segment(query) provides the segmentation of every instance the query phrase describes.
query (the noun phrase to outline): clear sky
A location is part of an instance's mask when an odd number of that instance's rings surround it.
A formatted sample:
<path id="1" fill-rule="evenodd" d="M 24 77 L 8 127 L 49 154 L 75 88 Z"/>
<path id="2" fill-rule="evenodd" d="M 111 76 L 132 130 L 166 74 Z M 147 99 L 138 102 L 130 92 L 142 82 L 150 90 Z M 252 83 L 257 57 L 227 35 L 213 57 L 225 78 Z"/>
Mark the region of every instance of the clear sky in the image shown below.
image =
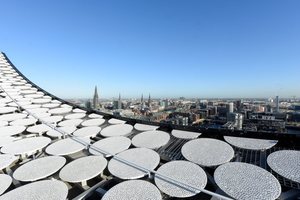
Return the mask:
<path id="1" fill-rule="evenodd" d="M 294 0 L 189 0 L 109 0 L 105 1 L 95 0 L 53 0 L 49 1 L 33 0 L 1 1 L 0 50 L 6 53 L 12 61 L 30 80 L 57 96 L 65 98 L 76 97 L 92 97 L 95 84 L 99 89 L 100 97 L 117 97 L 120 91 L 123 97 L 139 97 L 143 92 L 146 97 L 150 92 L 153 97 L 243 97 L 273 97 L 277 95 L 284 97 L 300 96 L 300 0 Z"/>

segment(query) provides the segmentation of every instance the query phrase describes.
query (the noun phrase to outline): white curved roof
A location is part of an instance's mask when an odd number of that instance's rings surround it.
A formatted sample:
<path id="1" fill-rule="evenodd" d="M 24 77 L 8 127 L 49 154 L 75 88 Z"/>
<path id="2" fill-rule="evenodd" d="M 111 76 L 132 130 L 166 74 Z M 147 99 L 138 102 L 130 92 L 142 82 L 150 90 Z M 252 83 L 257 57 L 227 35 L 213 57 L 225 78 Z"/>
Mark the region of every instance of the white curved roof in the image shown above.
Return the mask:
<path id="1" fill-rule="evenodd" d="M 148 125 L 144 124 L 136 123 L 134 126 L 135 129 L 139 131 L 152 131 L 157 129 L 158 128 L 160 127 L 158 126 Z"/>
<path id="2" fill-rule="evenodd" d="M 81 119 L 85 117 L 87 115 L 84 113 L 71 113 L 73 114 L 69 114 L 64 117 L 66 119 Z"/>
<path id="3" fill-rule="evenodd" d="M 99 118 L 94 118 L 96 119 L 90 119 L 86 120 L 80 124 L 83 126 L 100 126 L 105 123 L 105 119 Z"/>
<path id="4" fill-rule="evenodd" d="M 98 134 L 100 133 L 101 129 L 101 127 L 93 126 L 88 126 L 90 127 L 85 127 L 77 129 L 73 134 L 74 136 L 81 137 L 94 137 Z"/>
<path id="5" fill-rule="evenodd" d="M 278 141 L 276 140 L 255 139 L 251 138 L 233 137 L 229 136 L 224 136 L 225 141 L 234 146 L 242 149 L 255 150 L 264 150 L 269 149 L 276 145 Z"/>
<path id="6" fill-rule="evenodd" d="M 195 139 L 188 142 L 183 145 L 181 151 L 182 155 L 188 160 L 195 163 L 205 167 L 212 167 L 220 165 L 230 161 L 234 156 L 234 151 L 232 147 L 228 144 L 222 141 L 214 139 L 206 138 L 202 138 L 200 139 Z"/>
<path id="7" fill-rule="evenodd" d="M 300 151 L 290 150 L 280 150 L 282 151 L 278 151 L 274 152 L 268 156 L 267 161 L 268 164 L 273 171 L 282 176 L 295 182 L 300 183 Z"/>
<path id="8" fill-rule="evenodd" d="M 2 170 L 8 167 L 16 161 L 18 160 L 18 157 L 10 154 L 0 154 L 0 170 Z"/>
<path id="9" fill-rule="evenodd" d="M 14 179 L 25 182 L 30 182 L 35 181 L 46 178 L 47 177 L 55 173 L 66 164 L 66 160 L 64 157 L 56 156 L 47 156 L 45 157 L 39 158 L 26 163 L 22 165 L 14 171 L 13 175 Z"/>
<path id="10" fill-rule="evenodd" d="M 122 152 L 116 155 L 118 156 L 118 157 L 142 167 L 148 170 L 152 170 L 156 168 L 160 162 L 160 158 L 159 154 L 154 151 L 150 149 L 142 148 L 134 148 Z M 111 174 L 121 179 L 137 179 L 145 176 L 148 172 L 141 170 L 117 160 L 113 157 L 110 161 L 108 165 L 108 170 L 109 170 Z"/>
<path id="11" fill-rule="evenodd" d="M 107 165 L 107 160 L 102 156 L 87 156 L 75 160 L 68 164 L 60 170 L 59 177 L 64 181 L 73 183 L 86 181 L 91 179 L 97 176 L 103 172 Z"/>
<path id="12" fill-rule="evenodd" d="M 113 125 L 120 124 L 125 124 L 126 122 L 126 121 L 113 118 L 109 120 L 108 119 L 108 123 Z"/>
<path id="13" fill-rule="evenodd" d="M 0 138 L 3 137 L 11 136 L 19 134 L 25 131 L 26 127 L 24 126 L 12 125 L 14 126 L 6 126 L 0 127 Z"/>
<path id="14" fill-rule="evenodd" d="M 160 192 L 153 184 L 143 180 L 129 180 L 131 181 L 127 181 L 120 183 L 113 187 L 107 192 L 105 194 L 102 199 L 103 200 L 139 200 L 144 199 L 159 200 L 163 199 Z"/>
<path id="15" fill-rule="evenodd" d="M 235 199 L 243 200 L 256 199 L 276 199 L 280 196 L 281 192 L 281 187 L 279 182 L 272 174 L 265 170 L 257 166 L 245 163 L 235 162 L 230 162 L 232 163 L 227 163 L 220 166 L 216 169 L 214 175 L 214 179 L 216 183 L 220 188 L 222 190 L 230 196 Z"/>
<path id="16" fill-rule="evenodd" d="M 101 135 L 105 137 L 120 136 L 128 136 L 131 132 L 133 130 L 133 126 L 128 124 L 119 124 L 115 125 L 112 125 L 105 128 L 100 132 Z"/>
<path id="17" fill-rule="evenodd" d="M 77 128 L 74 126 L 66 126 L 62 127 L 58 127 L 57 129 L 58 129 L 65 132 L 66 134 L 70 134 L 74 132 Z M 50 130 L 45 133 L 48 135 L 48 136 L 56 138 L 57 137 L 62 137 L 63 135 L 63 134 L 53 129 Z"/>
<path id="18" fill-rule="evenodd" d="M 202 133 L 188 131 L 178 130 L 172 130 L 171 134 L 175 137 L 177 138 L 184 139 L 194 139 L 198 138 L 201 134 Z"/>
<path id="19" fill-rule="evenodd" d="M 58 126 L 78 126 L 84 121 L 81 119 L 67 119 L 69 120 L 65 120 L 58 123 Z"/>
<path id="20" fill-rule="evenodd" d="M 2 194 L 8 189 L 12 182 L 12 178 L 8 175 L 4 174 L 0 174 L 0 195 Z"/>
<path id="21" fill-rule="evenodd" d="M 147 132 L 143 132 L 137 135 L 132 138 L 132 144 L 136 147 L 142 147 L 146 148 L 155 149 L 163 146 L 167 144 L 170 139 L 170 135 L 166 132 L 160 131 L 145 131 Z"/>

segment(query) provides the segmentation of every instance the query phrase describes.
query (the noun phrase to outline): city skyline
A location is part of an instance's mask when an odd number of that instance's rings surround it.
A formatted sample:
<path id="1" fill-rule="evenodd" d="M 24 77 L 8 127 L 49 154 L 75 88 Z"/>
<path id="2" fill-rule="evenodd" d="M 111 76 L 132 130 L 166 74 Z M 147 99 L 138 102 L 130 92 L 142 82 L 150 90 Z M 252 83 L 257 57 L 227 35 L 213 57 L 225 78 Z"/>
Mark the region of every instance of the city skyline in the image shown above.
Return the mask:
<path id="1" fill-rule="evenodd" d="M 100 98 L 117 98 L 120 92 L 124 98 L 139 98 L 142 93 L 146 95 L 150 93 L 152 98 L 174 98 L 182 96 L 188 98 L 266 98 L 278 96 L 284 98 L 300 97 L 298 87 L 300 68 L 298 56 L 300 52 L 300 26 L 298 22 L 300 15 L 297 8 L 300 3 L 296 1 L 253 1 L 249 2 L 229 1 L 200 2 L 162 1 L 141 2 L 137 1 L 99 2 L 88 3 L 67 1 L 54 3 L 33 1 L 26 2 L 10 1 L 2 3 L 3 10 L 0 14 L 4 28 L 0 33 L 1 50 L 9 55 L 22 72 L 35 83 L 55 95 L 64 98 L 92 98 L 93 90 L 97 84 Z"/>

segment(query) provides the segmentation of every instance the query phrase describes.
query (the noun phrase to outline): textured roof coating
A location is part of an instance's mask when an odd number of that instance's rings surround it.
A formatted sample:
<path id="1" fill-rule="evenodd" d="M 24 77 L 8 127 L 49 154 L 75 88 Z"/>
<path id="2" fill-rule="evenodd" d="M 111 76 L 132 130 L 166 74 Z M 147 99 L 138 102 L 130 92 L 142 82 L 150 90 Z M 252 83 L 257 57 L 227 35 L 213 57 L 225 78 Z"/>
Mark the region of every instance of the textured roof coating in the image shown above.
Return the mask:
<path id="1" fill-rule="evenodd" d="M 102 130 L 100 134 L 105 137 L 122 136 L 126 136 L 130 134 L 133 129 L 133 126 L 128 124 L 119 124 L 115 125 L 112 125 L 107 127 Z"/>
<path id="2" fill-rule="evenodd" d="M 278 141 L 276 140 L 255 139 L 251 138 L 233 137 L 229 136 L 224 136 L 225 141 L 234 146 L 242 149 L 255 150 L 264 150 L 269 149 L 276 145 Z"/>
<path id="3" fill-rule="evenodd" d="M 174 137 L 182 139 L 194 139 L 198 138 L 201 134 L 202 133 L 194 132 L 187 131 L 177 130 L 172 130 L 172 132 L 171 132 Z"/>
<path id="4" fill-rule="evenodd" d="M 12 182 L 12 178 L 8 175 L 4 174 L 0 174 L 0 195 L 2 194 L 8 189 Z"/>
<path id="5" fill-rule="evenodd" d="M 198 139 L 192 140 L 183 145 L 182 149 L 181 150 L 183 156 L 188 160 L 195 163 L 201 165 L 199 166 L 212 167 L 217 166 L 230 161 L 234 156 L 234 151 L 232 147 L 228 144 L 222 141 L 214 139 L 206 138 L 200 138 L 202 139 Z"/>
<path id="6" fill-rule="evenodd" d="M 83 126 L 100 126 L 105 123 L 105 119 L 97 118 L 93 119 L 90 119 L 86 120 L 80 124 Z"/>
<path id="7" fill-rule="evenodd" d="M 89 152 L 94 155 L 103 155 L 102 153 L 98 153 L 100 152 L 94 150 L 93 147 L 98 148 L 105 151 L 110 153 L 111 154 L 105 156 L 107 157 L 119 153 L 126 150 L 130 147 L 131 143 L 131 141 L 129 138 L 122 136 L 117 136 L 115 137 L 111 137 L 99 140 L 91 145 L 91 148 L 89 148 Z"/>
<path id="8" fill-rule="evenodd" d="M 280 196 L 281 192 L 281 187 L 278 180 L 269 172 L 257 166 L 245 163 L 235 162 L 231 162 L 220 166 L 215 170 L 214 177 L 215 181 L 220 188 L 226 193 L 235 199 L 241 200 L 258 199 L 263 200 L 276 199 Z"/>
<path id="9" fill-rule="evenodd" d="M 67 198 L 68 192 L 68 188 L 65 183 L 61 181 L 53 180 L 42 180 L 44 181 L 39 181 L 22 186 L 4 194 L 4 195 L 0 196 L 0 200 L 10 200 L 14 199 L 27 200 L 64 200 Z"/>
<path id="10" fill-rule="evenodd" d="M 18 160 L 18 157 L 10 154 L 0 154 L 0 170 L 2 170 L 8 167 L 14 162 Z"/>
<path id="11" fill-rule="evenodd" d="M 283 151 L 278 151 L 274 152 L 268 156 L 267 161 L 268 164 L 272 170 L 273 170 L 280 175 L 295 182 L 300 183 L 300 151 L 290 150 L 281 150 Z"/>
<path id="12" fill-rule="evenodd" d="M 116 155 L 119 157 L 137 165 L 141 166 L 146 169 L 148 170 L 152 170 L 156 168 L 160 162 L 160 158 L 159 154 L 154 151 L 150 149 L 142 148 L 134 148 L 122 152 Z M 123 162 L 119 161 L 114 158 L 112 158 L 109 163 L 108 165 L 108 169 L 110 173 L 119 178 L 124 179 L 137 179 L 143 177 L 148 173 L 146 172 L 129 165 L 123 163 Z"/>
<path id="13" fill-rule="evenodd" d="M 126 121 L 113 118 L 109 120 L 108 123 L 113 125 L 118 124 L 125 124 L 126 122 Z"/>
<path id="14" fill-rule="evenodd" d="M 119 184 L 113 187 L 103 196 L 102 200 L 143 200 L 141 199 L 150 200 L 160 200 L 163 198 L 162 197 L 159 190 L 153 184 L 146 181 L 140 180 L 129 180 L 131 181 L 126 181 Z"/>
<path id="15" fill-rule="evenodd" d="M 59 155 L 63 156 L 73 154 L 78 152 L 86 148 L 86 146 L 82 144 L 77 142 L 70 138 L 66 138 L 66 139 L 59 140 L 56 142 L 48 146 L 45 151 L 46 151 L 47 154 L 54 155 Z M 87 138 L 84 140 L 89 143 L 89 139 Z M 80 139 L 83 140 L 84 138 Z"/>
<path id="16" fill-rule="evenodd" d="M 48 112 L 55 115 L 58 114 L 66 114 L 72 111 L 72 108 L 68 107 L 60 107 L 62 108 L 58 108 L 50 109 Z"/>
<path id="17" fill-rule="evenodd" d="M 27 131 L 31 133 L 35 133 L 40 134 L 44 133 L 52 129 L 48 126 L 44 124 L 39 124 L 37 125 L 31 126 L 27 128 Z"/>
<path id="18" fill-rule="evenodd" d="M 85 127 L 77 129 L 73 134 L 74 136 L 81 137 L 95 137 L 99 132 L 100 134 L 101 128 L 102 127 L 93 126 L 89 126 L 91 127 Z"/>
<path id="19" fill-rule="evenodd" d="M 158 126 L 156 126 L 144 124 L 136 123 L 134 126 L 135 129 L 139 131 L 152 131 L 157 129 L 158 128 L 160 127 Z"/>
<path id="20" fill-rule="evenodd" d="M 158 168 L 157 173 L 189 185 L 196 188 L 202 189 L 206 186 L 207 182 L 207 177 L 205 172 L 202 168 L 195 164 L 191 162 L 187 161 L 172 161 L 165 164 Z M 172 197 L 178 197 L 182 198 L 194 196 L 198 193 L 192 190 L 188 190 L 183 187 L 180 187 L 174 184 L 169 183 L 168 180 L 163 179 L 159 175 L 155 175 L 155 183 L 160 190 L 165 193 Z"/>
<path id="21" fill-rule="evenodd" d="M 86 156 L 88 157 L 83 157 L 75 160 L 63 167 L 59 174 L 59 176 L 62 180 L 73 183 L 85 181 L 89 180 L 99 175 L 99 174 L 103 172 L 107 165 L 107 160 L 102 156 Z"/>
<path id="22" fill-rule="evenodd" d="M 13 121 L 13 120 L 25 118 L 27 115 L 28 114 L 20 113 L 13 113 L 9 114 L 5 114 L 0 116 L 0 121 Z"/>
<path id="23" fill-rule="evenodd" d="M 35 124 L 37 121 L 37 119 L 33 118 L 26 118 L 22 119 L 18 119 L 11 122 L 10 121 L 10 125 L 12 125 L 19 126 L 17 125 L 23 126 L 27 126 Z"/>
<path id="24" fill-rule="evenodd" d="M 78 126 L 84 121 L 81 119 L 67 119 L 69 120 L 65 120 L 58 123 L 58 126 Z"/>
<path id="25" fill-rule="evenodd" d="M 7 136 L 11 136 L 19 134 L 23 132 L 23 130 L 24 132 L 26 128 L 25 126 L 21 126 L 15 125 L 17 126 L 8 126 L 0 127 L 0 138 L 3 137 Z"/>
<path id="26" fill-rule="evenodd" d="M 137 135 L 132 138 L 132 144 L 136 147 L 142 147 L 151 149 L 155 149 L 160 147 L 166 145 L 170 139 L 170 135 L 166 132 L 162 131 L 145 131 L 147 132 L 143 132 Z"/>
<path id="27" fill-rule="evenodd" d="M 69 114 L 64 117 L 66 119 L 80 119 L 85 117 L 87 115 L 84 113 L 71 113 L 73 114 Z"/>
<path id="28" fill-rule="evenodd" d="M 62 127 L 58 127 L 57 129 L 58 129 L 65 132 L 66 134 L 70 134 L 74 132 L 77 128 L 74 126 L 66 126 Z M 61 137 L 64 135 L 59 132 L 55 130 L 52 129 L 48 131 L 47 130 L 46 135 L 47 135 L 51 137 Z"/>
<path id="29" fill-rule="evenodd" d="M 16 155 L 31 155 L 37 151 L 42 149 L 48 145 L 51 141 L 51 139 L 47 137 L 34 137 L 30 138 L 27 138 L 15 141 L 6 145 L 5 145 L 1 148 L 1 152 L 4 153 Z"/>
<path id="30" fill-rule="evenodd" d="M 13 175 L 14 179 L 21 181 L 27 182 L 31 181 L 35 181 L 46 178 L 47 177 L 55 173 L 66 164 L 66 160 L 64 157 L 56 156 L 47 156 L 45 157 L 39 158 L 26 163 L 22 165 L 14 171 Z"/>

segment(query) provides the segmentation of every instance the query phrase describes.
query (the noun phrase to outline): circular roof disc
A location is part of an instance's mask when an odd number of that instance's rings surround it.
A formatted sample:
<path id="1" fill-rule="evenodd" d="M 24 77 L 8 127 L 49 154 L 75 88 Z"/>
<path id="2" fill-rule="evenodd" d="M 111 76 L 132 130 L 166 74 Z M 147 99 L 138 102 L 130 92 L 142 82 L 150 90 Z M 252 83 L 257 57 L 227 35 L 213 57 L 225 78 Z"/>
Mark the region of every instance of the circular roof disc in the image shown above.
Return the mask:
<path id="1" fill-rule="evenodd" d="M 15 125 L 17 126 L 8 126 L 0 127 L 0 138 L 3 137 L 17 135 L 25 131 L 26 127 L 24 126 L 19 126 Z"/>
<path id="2" fill-rule="evenodd" d="M 264 150 L 269 149 L 276 145 L 278 141 L 276 140 L 255 139 L 251 138 L 233 137 L 229 136 L 224 136 L 225 141 L 234 146 L 242 149 L 255 150 Z"/>
<path id="3" fill-rule="evenodd" d="M 21 106 L 25 109 L 34 109 L 39 108 L 42 106 L 39 104 L 30 104 L 28 105 Z"/>
<path id="4" fill-rule="evenodd" d="M 277 151 L 270 154 L 267 159 L 267 162 L 271 169 L 283 177 L 298 183 L 300 183 L 300 156 L 300 151 L 290 150 L 280 150 L 282 151 Z"/>
<path id="5" fill-rule="evenodd" d="M 188 131 L 178 130 L 172 130 L 171 134 L 175 137 L 181 139 L 194 139 L 198 138 L 201 134 L 202 133 Z"/>
<path id="6" fill-rule="evenodd" d="M 92 119 L 97 118 L 103 118 L 103 116 L 98 114 L 93 113 L 87 116 Z"/>
<path id="7" fill-rule="evenodd" d="M 113 119 L 108 120 L 108 123 L 113 125 L 120 124 L 125 124 L 126 122 L 127 121 L 111 118 Z"/>
<path id="8" fill-rule="evenodd" d="M 202 138 L 200 139 L 195 139 L 188 142 L 183 145 L 181 151 L 182 155 L 188 160 L 197 164 L 204 167 L 214 167 L 225 163 L 230 161 L 234 156 L 234 151 L 232 147 L 228 144 L 220 140 L 213 139 L 207 138 Z"/>
<path id="9" fill-rule="evenodd" d="M 55 180 L 43 180 L 41 181 L 33 182 L 17 188 L 8 192 L 1 196 L 1 199 L 6 200 L 12 199 L 33 200 L 31 199 L 38 200 L 63 200 L 67 199 L 68 192 L 68 188 L 66 184 L 61 181 Z"/>
<path id="10" fill-rule="evenodd" d="M 0 110 L 0 114 L 5 114 L 14 112 L 18 109 L 15 107 L 1 107 Z"/>
<path id="11" fill-rule="evenodd" d="M 3 136 L 5 137 L 0 137 L 0 147 L 1 147 L 7 144 L 11 143 L 16 140 L 16 138 L 8 136 Z"/>
<path id="12" fill-rule="evenodd" d="M 36 99 L 40 98 L 44 96 L 44 94 L 42 93 L 40 94 L 36 93 L 34 94 L 28 94 L 23 96 L 26 98 L 31 98 Z"/>
<path id="13" fill-rule="evenodd" d="M 55 173 L 65 165 L 66 161 L 67 160 L 63 157 L 57 156 L 45 156 L 47 157 L 43 157 L 33 160 L 22 165 L 15 170 L 13 174 L 14 179 L 25 182 L 31 182 L 46 178 L 50 176 Z"/>
<path id="14" fill-rule="evenodd" d="M 45 113 L 50 109 L 48 108 L 37 108 L 33 109 L 27 109 L 28 111 L 34 114 L 41 113 Z"/>
<path id="15" fill-rule="evenodd" d="M 91 127 L 85 127 L 77 129 L 73 134 L 74 136 L 81 137 L 96 137 L 98 133 L 99 134 L 101 130 L 101 127 L 93 126 L 89 126 Z"/>
<path id="16" fill-rule="evenodd" d="M 279 181 L 269 172 L 257 166 L 251 164 L 245 163 L 235 162 L 231 162 L 222 165 L 217 168 L 214 173 L 214 179 L 216 183 L 220 188 L 223 191 L 230 196 L 235 199 L 247 200 L 250 199 L 276 199 L 280 196 L 281 192 L 281 187 Z"/>
<path id="17" fill-rule="evenodd" d="M 39 134 L 42 134 L 52 129 L 52 128 L 44 124 L 39 124 L 37 125 L 31 126 L 27 128 L 27 132 Z"/>
<path id="18" fill-rule="evenodd" d="M 74 108 L 70 105 L 66 104 L 62 104 L 61 107 L 64 108 Z"/>
<path id="19" fill-rule="evenodd" d="M 60 106 L 60 104 L 58 103 L 45 103 L 47 104 L 43 104 L 42 107 L 47 108 L 56 108 Z"/>
<path id="20" fill-rule="evenodd" d="M 56 128 L 64 132 L 68 135 L 74 132 L 77 128 L 73 126 L 65 126 L 64 127 L 60 127 Z M 51 129 L 53 130 L 50 130 L 47 132 L 46 133 L 48 136 L 56 138 L 57 137 L 59 138 L 63 136 L 62 133 L 58 132 L 60 131 L 55 130 Z"/>
<path id="21" fill-rule="evenodd" d="M 75 113 L 86 113 L 86 111 L 78 108 L 76 108 L 72 111 Z"/>
<path id="22" fill-rule="evenodd" d="M 2 194 L 8 189 L 12 182 L 12 178 L 8 175 L 4 174 L 0 174 L 0 195 Z"/>
<path id="23" fill-rule="evenodd" d="M 21 90 L 20 93 L 23 94 L 35 94 L 37 90 L 34 90 L 33 88 L 29 90 Z"/>
<path id="24" fill-rule="evenodd" d="M 116 155 L 120 158 L 148 170 L 154 170 L 158 165 L 160 161 L 160 157 L 158 153 L 150 149 L 142 148 L 132 148 L 134 149 L 129 149 L 118 154 Z M 136 167 L 124 163 L 119 161 L 113 157 L 110 161 L 108 165 L 108 170 L 109 170 L 111 174 L 121 179 L 136 179 L 144 177 L 148 173 L 141 169 L 137 169 Z"/>
<path id="25" fill-rule="evenodd" d="M 18 157 L 10 154 L 0 154 L 0 170 L 2 170 L 8 167 L 12 164 L 18 160 Z"/>
<path id="26" fill-rule="evenodd" d="M 105 137 L 121 136 L 125 136 L 130 135 L 132 130 L 133 130 L 133 126 L 128 124 L 116 124 L 118 125 L 113 125 L 106 127 L 102 130 L 100 134 Z"/>
<path id="27" fill-rule="evenodd" d="M 27 126 L 35 124 L 38 120 L 34 118 L 25 118 L 23 119 L 18 119 L 11 122 L 10 121 L 10 125 L 15 126 L 19 126 L 17 125 L 22 126 Z"/>
<path id="28" fill-rule="evenodd" d="M 0 121 L 0 127 L 7 126 L 8 124 L 8 122 L 6 121 Z"/>
<path id="29" fill-rule="evenodd" d="M 50 124 L 55 123 L 56 123 L 60 122 L 63 118 L 63 116 L 55 115 L 57 116 L 50 116 L 42 118 L 40 119 L 46 122 L 47 123 L 52 123 Z"/>
<path id="30" fill-rule="evenodd" d="M 45 118 L 50 116 L 51 114 L 50 113 L 42 112 L 40 113 L 34 113 L 35 117 L 40 118 L 38 119 L 42 118 Z"/>
<path id="31" fill-rule="evenodd" d="M 4 153 L 16 155 L 22 155 L 26 154 L 27 155 L 31 155 L 35 153 L 37 151 L 42 149 L 48 145 L 51 141 L 51 139 L 47 137 L 30 137 L 32 138 L 27 138 L 15 141 L 11 143 L 5 145 L 1 148 L 1 152 Z"/>
<path id="32" fill-rule="evenodd" d="M 61 179 L 67 182 L 74 183 L 86 181 L 91 179 L 101 174 L 106 167 L 107 165 L 107 160 L 102 156 L 87 156 L 75 160 L 71 162 L 61 169 L 59 176 Z"/>
<path id="33" fill-rule="evenodd" d="M 35 98 L 37 99 L 33 99 L 32 102 L 34 104 L 45 104 L 51 102 L 51 97 L 50 99 L 48 98 Z"/>
<path id="34" fill-rule="evenodd" d="M 103 200 L 114 200 L 118 199 L 127 200 L 132 200 L 149 199 L 150 196 L 152 200 L 161 200 L 162 198 L 160 191 L 158 190 L 156 186 L 149 182 L 142 180 L 128 180 L 130 181 L 125 181 L 118 184 L 113 187 L 105 193 L 102 199 Z"/>
<path id="35" fill-rule="evenodd" d="M 62 107 L 58 108 L 54 108 L 49 110 L 48 112 L 54 115 L 61 114 L 66 114 L 72 111 L 72 108 L 70 107 Z"/>
<path id="36" fill-rule="evenodd" d="M 135 129 L 139 131 L 153 131 L 157 129 L 158 127 L 159 129 L 159 126 L 155 126 L 151 125 L 143 124 L 136 123 L 134 126 Z"/>
<path id="37" fill-rule="evenodd" d="M 103 155 L 107 157 L 112 156 L 116 154 L 124 151 L 128 149 L 131 145 L 131 141 L 129 138 L 121 136 L 117 136 L 115 137 L 111 137 L 103 139 L 100 140 L 92 144 L 89 149 L 89 152 L 94 155 Z M 109 154 L 103 154 L 96 150 L 98 150 L 98 149 L 102 150 L 108 153 Z"/>
<path id="38" fill-rule="evenodd" d="M 81 151 L 86 148 L 86 144 L 89 144 L 90 142 L 91 141 L 87 138 L 79 138 L 73 137 L 73 140 L 72 138 L 68 138 L 60 140 L 48 146 L 45 151 L 46 151 L 47 154 L 54 155 L 59 155 L 61 156 L 70 155 L 78 152 Z M 83 143 L 79 143 L 77 140 L 83 141 Z"/>
<path id="39" fill-rule="evenodd" d="M 199 193 L 201 191 L 193 191 L 190 187 L 179 186 L 173 183 L 170 183 L 170 181 L 164 177 L 167 177 L 180 182 L 199 189 L 204 189 L 207 183 L 207 176 L 205 171 L 199 166 L 191 162 L 187 161 L 172 161 L 165 164 L 158 168 L 157 173 L 155 176 L 155 183 L 160 190 L 166 194 L 172 197 L 184 198 L 193 196 Z"/>
<path id="40" fill-rule="evenodd" d="M 97 119 L 92 119 L 86 120 L 80 124 L 83 126 L 100 126 L 105 123 L 105 119 L 101 119 L 100 117 L 99 119 L 95 118 Z"/>
<path id="41" fill-rule="evenodd" d="M 152 149 L 156 149 L 165 145 L 169 142 L 170 138 L 170 136 L 167 132 L 159 131 L 145 131 L 147 132 L 143 132 L 137 135 L 132 138 L 132 144 L 136 147 L 142 147 Z"/>
<path id="42" fill-rule="evenodd" d="M 85 117 L 87 115 L 84 113 L 71 113 L 73 114 L 69 114 L 64 117 L 66 119 L 81 119 Z"/>
<path id="43" fill-rule="evenodd" d="M 78 126 L 84 121 L 81 119 L 67 119 L 69 120 L 65 120 L 58 123 L 58 126 Z"/>

